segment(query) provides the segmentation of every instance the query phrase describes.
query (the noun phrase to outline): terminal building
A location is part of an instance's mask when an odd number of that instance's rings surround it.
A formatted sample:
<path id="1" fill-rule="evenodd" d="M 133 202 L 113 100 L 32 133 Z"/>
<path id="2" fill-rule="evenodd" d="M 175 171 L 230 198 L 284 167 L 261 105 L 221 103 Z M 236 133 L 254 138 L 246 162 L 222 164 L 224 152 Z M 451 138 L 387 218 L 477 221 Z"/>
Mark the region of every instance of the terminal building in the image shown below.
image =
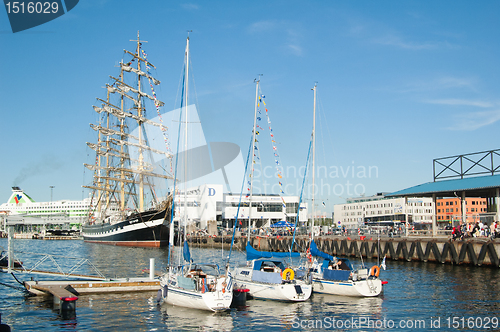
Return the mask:
<path id="1" fill-rule="evenodd" d="M 337 227 L 344 227 L 347 229 L 359 228 L 365 226 L 397 226 L 403 223 L 428 225 L 432 224 L 432 221 L 435 210 L 434 204 L 432 198 L 426 197 L 413 197 L 403 198 L 386 197 L 387 193 L 378 193 L 373 196 L 360 197 L 347 199 L 345 204 L 339 204 L 334 206 L 334 222 Z"/>
<path id="2" fill-rule="evenodd" d="M 80 201 L 62 200 L 47 202 L 37 202 L 28 195 L 19 187 L 12 187 L 12 193 L 7 202 L 0 205 L 0 231 L 6 232 L 5 220 L 9 219 L 9 221 L 14 227 L 15 232 L 39 232 L 45 230 L 78 230 L 87 218 L 91 200 L 88 198 Z"/>
<path id="3" fill-rule="evenodd" d="M 206 228 L 209 221 L 216 221 L 218 227 L 232 228 L 238 214 L 238 227 L 244 228 L 248 226 L 249 217 L 251 217 L 251 227 L 255 228 L 268 227 L 277 222 L 285 220 L 294 224 L 297 216 L 297 210 L 299 206 L 299 196 L 261 195 L 252 194 L 252 203 L 250 208 L 249 197 L 241 196 L 241 205 L 240 202 L 240 194 L 223 193 L 223 185 L 209 184 L 205 184 L 194 188 L 191 188 L 185 191 L 179 190 L 175 196 L 175 212 L 176 218 L 183 218 L 185 206 L 187 209 L 187 224 L 202 229 Z M 299 218 L 297 225 L 300 226 L 307 222 L 307 203 L 300 203 Z M 240 207 L 238 212 L 238 204 Z"/>

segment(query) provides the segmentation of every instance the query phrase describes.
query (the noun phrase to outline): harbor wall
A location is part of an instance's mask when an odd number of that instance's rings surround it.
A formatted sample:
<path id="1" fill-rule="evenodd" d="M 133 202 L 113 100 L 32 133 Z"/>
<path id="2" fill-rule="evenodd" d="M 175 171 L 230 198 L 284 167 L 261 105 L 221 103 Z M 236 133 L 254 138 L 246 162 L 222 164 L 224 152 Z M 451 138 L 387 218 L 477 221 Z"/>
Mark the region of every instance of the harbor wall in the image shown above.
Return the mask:
<path id="1" fill-rule="evenodd" d="M 429 262 L 448 264 L 499 267 L 500 247 L 500 240 L 487 238 L 473 238 L 455 241 L 445 237 L 436 238 L 428 237 L 372 238 L 357 237 L 353 238 L 342 236 L 322 236 L 314 238 L 319 249 L 334 256 L 345 257 L 358 257 L 379 259 L 394 260 Z M 276 237 L 257 237 L 251 237 L 251 243 L 254 248 L 259 250 L 284 252 L 289 251 L 292 243 L 292 236 Z M 191 246 L 209 248 L 220 248 L 229 249 L 231 241 L 231 236 L 218 237 L 198 236 L 191 236 L 188 240 Z M 310 240 L 308 236 L 297 236 L 293 251 L 305 252 L 309 245 Z M 247 241 L 245 236 L 235 238 L 234 249 L 244 251 Z"/>

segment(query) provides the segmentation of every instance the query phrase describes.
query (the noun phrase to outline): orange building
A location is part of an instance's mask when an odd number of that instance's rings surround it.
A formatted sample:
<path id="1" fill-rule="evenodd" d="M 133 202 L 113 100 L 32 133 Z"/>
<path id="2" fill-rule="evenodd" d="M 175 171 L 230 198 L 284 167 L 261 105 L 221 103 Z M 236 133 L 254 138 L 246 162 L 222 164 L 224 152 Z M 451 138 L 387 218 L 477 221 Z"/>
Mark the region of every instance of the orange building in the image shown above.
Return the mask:
<path id="1" fill-rule="evenodd" d="M 438 224 L 451 224 L 455 221 L 460 221 L 462 218 L 462 202 L 460 198 L 454 197 L 456 198 L 440 198 L 436 199 L 436 220 Z M 487 212 L 487 205 L 486 198 L 470 197 L 465 197 L 465 210 L 466 220 L 468 223 L 479 222 L 479 214 Z"/>

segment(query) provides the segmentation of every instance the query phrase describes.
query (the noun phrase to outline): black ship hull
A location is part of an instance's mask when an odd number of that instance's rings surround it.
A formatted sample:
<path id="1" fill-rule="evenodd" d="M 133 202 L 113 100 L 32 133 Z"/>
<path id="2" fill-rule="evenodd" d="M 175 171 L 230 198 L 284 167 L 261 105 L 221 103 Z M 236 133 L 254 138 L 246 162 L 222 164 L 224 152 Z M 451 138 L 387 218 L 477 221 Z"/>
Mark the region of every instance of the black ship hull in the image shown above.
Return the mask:
<path id="1" fill-rule="evenodd" d="M 164 247 L 168 246 L 169 240 L 169 221 L 170 219 L 169 210 L 151 210 L 131 215 L 126 220 L 114 223 L 102 223 L 83 226 L 82 233 L 85 242 L 89 242 L 120 246 L 143 247 Z"/>

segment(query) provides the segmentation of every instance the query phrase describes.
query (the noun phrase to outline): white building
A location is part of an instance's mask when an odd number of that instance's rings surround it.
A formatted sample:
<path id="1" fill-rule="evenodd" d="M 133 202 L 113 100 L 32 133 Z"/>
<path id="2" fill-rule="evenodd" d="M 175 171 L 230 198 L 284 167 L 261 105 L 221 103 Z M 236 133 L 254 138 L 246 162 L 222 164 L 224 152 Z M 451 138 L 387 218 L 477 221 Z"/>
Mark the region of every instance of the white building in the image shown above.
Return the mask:
<path id="1" fill-rule="evenodd" d="M 377 195 L 366 197 L 351 198 L 347 199 L 345 204 L 339 204 L 334 206 L 334 219 L 335 225 L 349 229 L 358 228 L 367 225 L 378 225 L 391 226 L 395 223 L 403 223 L 407 221 L 411 224 L 415 223 L 428 224 L 432 224 L 432 218 L 435 213 L 435 208 L 431 198 L 386 198 L 384 193 L 378 193 Z"/>
<path id="2" fill-rule="evenodd" d="M 175 197 L 175 211 L 176 219 L 184 217 L 184 206 L 187 206 L 187 224 L 193 224 L 201 229 L 206 228 L 209 221 L 217 221 L 217 226 L 228 227 L 233 227 L 236 216 L 240 199 L 240 194 L 231 194 L 223 193 L 223 185 L 214 185 L 207 184 L 187 190 L 187 195 L 182 191 L 178 191 Z M 299 196 L 259 195 L 254 194 L 252 198 L 252 206 L 251 211 L 252 227 L 270 227 L 273 223 L 284 220 L 295 223 L 299 201 Z M 238 218 L 239 227 L 247 227 L 250 212 L 249 203 L 249 198 L 244 195 L 241 198 L 241 203 Z M 303 223 L 307 221 L 307 204 L 302 202 L 299 214 L 299 222 Z"/>
<path id="3" fill-rule="evenodd" d="M 218 202 L 222 202 L 223 198 L 223 185 L 201 185 L 201 186 L 193 188 L 187 190 L 187 195 L 184 195 L 184 191 L 178 190 L 174 198 L 175 202 L 174 206 L 175 210 L 175 220 L 183 219 L 185 215 L 184 209 L 187 205 L 187 225 L 193 224 L 200 228 L 206 228 L 208 221 L 217 220 L 217 210 Z M 182 220 L 180 224 L 184 223 Z"/>

